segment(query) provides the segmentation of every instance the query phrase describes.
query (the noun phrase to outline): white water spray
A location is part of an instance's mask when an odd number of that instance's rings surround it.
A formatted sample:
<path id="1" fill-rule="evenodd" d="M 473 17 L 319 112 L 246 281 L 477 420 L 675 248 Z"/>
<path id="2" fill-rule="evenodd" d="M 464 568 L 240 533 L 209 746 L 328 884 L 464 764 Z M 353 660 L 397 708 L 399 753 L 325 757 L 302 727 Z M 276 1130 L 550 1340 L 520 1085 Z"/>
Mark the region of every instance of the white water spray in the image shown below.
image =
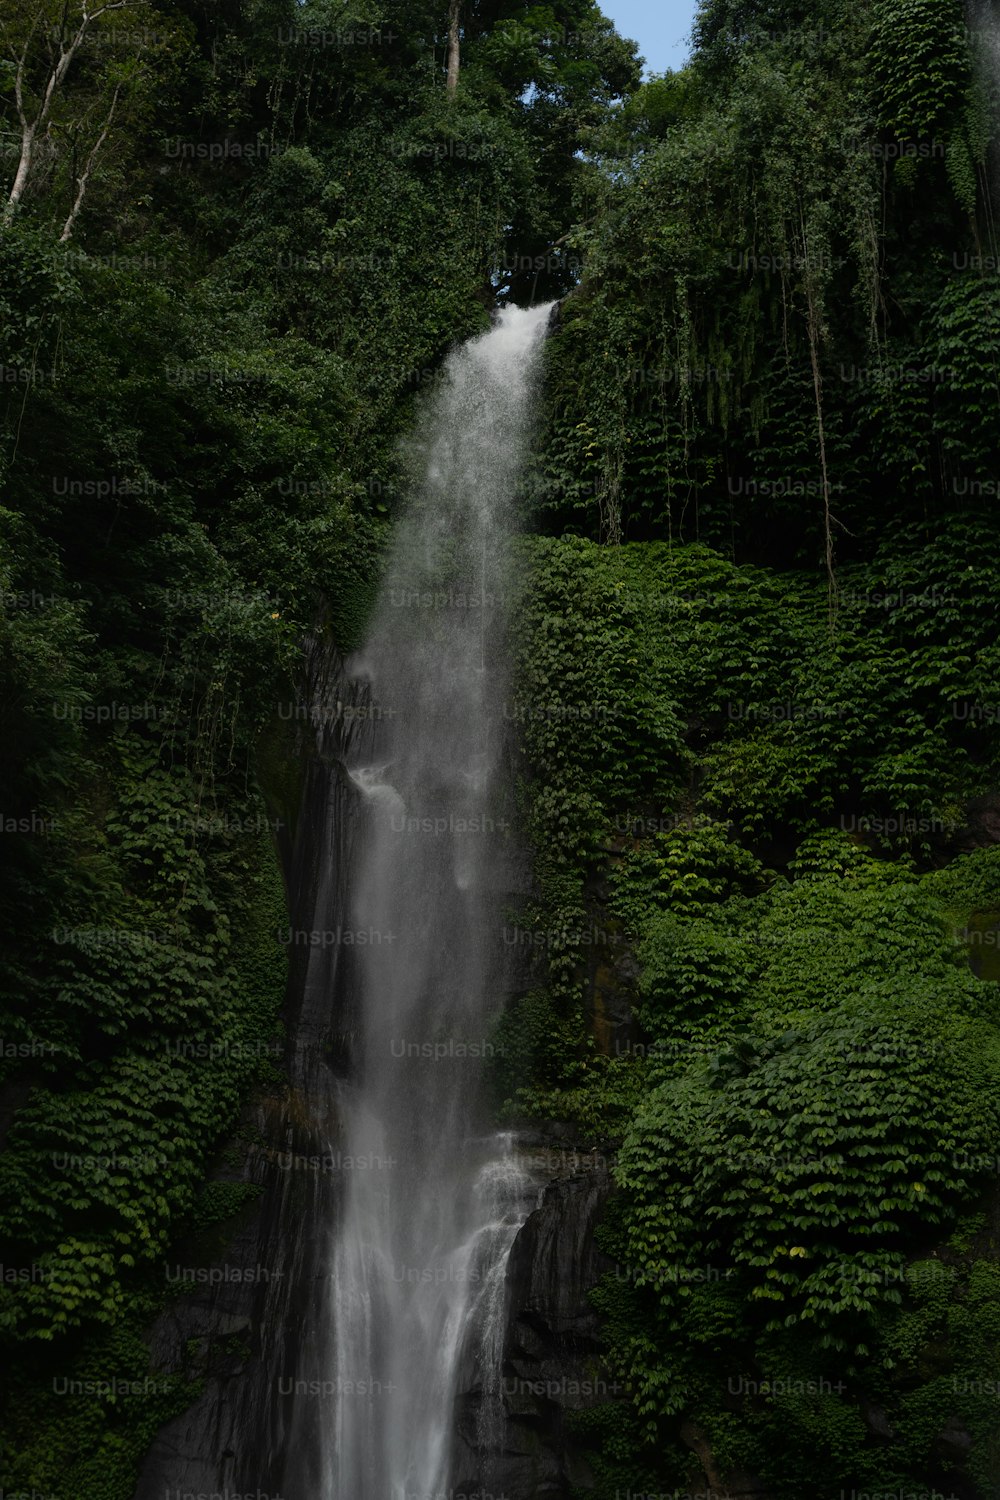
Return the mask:
<path id="1" fill-rule="evenodd" d="M 550 311 L 544 308 L 504 310 L 492 330 L 453 353 L 427 412 L 421 458 L 424 475 L 399 529 L 367 645 L 353 669 L 369 680 L 380 711 L 378 745 L 371 762 L 347 768 L 368 815 L 352 877 L 351 925 L 374 939 L 356 959 L 353 1001 L 355 1048 L 350 1080 L 339 1089 L 339 1149 L 364 1166 L 346 1172 L 341 1208 L 331 1247 L 331 1294 L 323 1343 L 331 1352 L 332 1415 L 322 1435 L 322 1500 L 421 1500 L 448 1490 L 459 1368 L 474 1357 L 479 1371 L 478 1440 L 485 1453 L 502 1437 L 501 1375 L 506 1257 L 528 1210 L 529 1183 L 515 1165 L 508 1137 L 484 1135 L 483 1063 L 502 992 L 502 869 L 509 850 L 502 776 L 504 705 L 508 691 L 504 593 L 512 506 L 532 418 L 532 374 Z"/>

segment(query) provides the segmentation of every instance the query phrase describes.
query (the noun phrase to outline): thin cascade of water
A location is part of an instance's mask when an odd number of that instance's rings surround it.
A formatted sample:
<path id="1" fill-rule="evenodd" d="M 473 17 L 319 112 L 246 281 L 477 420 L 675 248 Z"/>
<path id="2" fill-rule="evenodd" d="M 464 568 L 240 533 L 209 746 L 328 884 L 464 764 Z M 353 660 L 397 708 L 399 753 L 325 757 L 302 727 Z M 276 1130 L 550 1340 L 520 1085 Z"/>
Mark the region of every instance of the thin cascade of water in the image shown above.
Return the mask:
<path id="1" fill-rule="evenodd" d="M 502 868 L 510 854 L 508 805 L 502 773 L 508 669 L 505 635 L 507 550 L 514 498 L 531 428 L 534 366 L 550 311 L 545 308 L 504 310 L 491 331 L 450 355 L 441 386 L 428 406 L 418 446 L 423 476 L 402 519 L 367 644 L 351 669 L 370 686 L 380 711 L 375 739 L 346 770 L 366 816 L 351 875 L 350 927 L 368 935 L 365 950 L 353 952 L 353 1056 L 336 1098 L 338 1149 L 359 1166 L 346 1172 L 330 1249 L 329 1299 L 320 1337 L 334 1406 L 320 1438 L 322 1500 L 410 1500 L 447 1492 L 459 1369 L 472 1354 L 481 1392 L 477 1435 L 485 1456 L 503 1439 L 501 1374 L 507 1255 L 529 1209 L 530 1181 L 516 1165 L 509 1137 L 483 1134 L 483 1065 L 503 988 Z"/>
<path id="2" fill-rule="evenodd" d="M 510 1137 L 505 1140 L 505 1154 L 490 1163 L 480 1176 L 479 1189 L 489 1208 L 485 1233 L 489 1244 L 483 1259 L 486 1270 L 474 1315 L 479 1332 L 479 1353 L 481 1396 L 477 1419 L 477 1438 L 483 1465 L 482 1480 L 486 1491 L 492 1490 L 492 1464 L 502 1445 L 504 1422 L 502 1363 L 507 1323 L 506 1270 L 508 1257 L 518 1231 L 525 1221 L 527 1202 L 533 1183 L 514 1157 Z"/>
<path id="3" fill-rule="evenodd" d="M 985 87 L 995 126 L 997 112 L 1000 107 L 1000 20 L 993 0 L 964 0 L 966 25 L 980 73 L 980 81 Z M 981 207 L 988 233 L 989 264 L 972 268 L 996 271 L 1000 260 L 1000 231 L 996 220 L 1000 209 L 1000 155 L 993 130 L 994 137 L 988 149 L 986 167 L 981 177 L 982 197 Z"/>

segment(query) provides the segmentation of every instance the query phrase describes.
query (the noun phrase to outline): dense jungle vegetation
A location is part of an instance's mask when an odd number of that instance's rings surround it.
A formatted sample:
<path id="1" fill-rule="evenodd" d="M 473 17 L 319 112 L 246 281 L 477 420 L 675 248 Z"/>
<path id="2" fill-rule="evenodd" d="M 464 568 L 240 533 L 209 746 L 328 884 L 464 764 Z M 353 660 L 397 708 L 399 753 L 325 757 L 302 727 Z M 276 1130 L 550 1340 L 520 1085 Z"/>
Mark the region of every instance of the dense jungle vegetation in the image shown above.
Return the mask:
<path id="1" fill-rule="evenodd" d="M 314 630 L 345 651 L 357 643 L 402 482 L 398 441 L 452 343 L 484 328 L 497 303 L 562 298 L 548 347 L 536 463 L 523 497 L 525 570 L 517 624 L 521 802 L 535 857 L 535 891 L 516 919 L 534 940 L 535 977 L 499 1022 L 496 1106 L 508 1120 L 562 1122 L 613 1159 L 617 1190 L 600 1234 L 613 1270 L 595 1295 L 626 1396 L 578 1416 L 601 1499 L 758 1483 L 779 1499 L 859 1491 L 1000 1497 L 1000 963 L 1000 565 L 1000 252 L 995 235 L 998 100 L 987 5 L 943 0 L 702 0 L 690 66 L 642 84 L 635 51 L 588 0 L 467 0 L 457 88 L 446 84 L 448 6 L 435 0 L 130 0 L 81 25 L 79 4 L 0 0 L 0 323 L 1 990 L 0 995 L 0 1484 L 65 1500 L 130 1500 L 138 1462 L 159 1423 L 191 1401 L 190 1384 L 151 1373 L 143 1332 L 163 1300 L 162 1261 L 177 1235 L 230 1217 L 240 1198 L 207 1176 L 249 1090 L 281 1086 L 284 897 L 277 853 L 295 821 L 294 741 L 278 707 L 298 701 L 303 639 Z M 112 1369 L 123 1390 L 93 1388 Z"/>

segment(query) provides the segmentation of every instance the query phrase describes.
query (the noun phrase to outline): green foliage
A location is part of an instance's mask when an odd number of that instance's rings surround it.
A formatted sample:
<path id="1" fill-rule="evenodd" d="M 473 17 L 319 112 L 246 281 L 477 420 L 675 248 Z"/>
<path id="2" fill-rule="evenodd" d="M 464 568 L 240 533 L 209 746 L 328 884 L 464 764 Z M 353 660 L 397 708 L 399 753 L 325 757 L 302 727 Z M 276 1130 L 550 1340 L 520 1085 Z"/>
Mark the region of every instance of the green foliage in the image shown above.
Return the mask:
<path id="1" fill-rule="evenodd" d="M 262 1191 L 257 1185 L 245 1182 L 213 1181 L 206 1185 L 197 1198 L 192 1215 L 192 1222 L 195 1230 L 207 1229 L 231 1219 L 260 1197 Z"/>
<path id="2" fill-rule="evenodd" d="M 831 632 L 822 582 L 803 574 L 734 566 L 708 549 L 651 543 L 603 549 L 576 539 L 532 541 L 518 681 L 526 808 L 536 850 L 536 890 L 518 922 L 542 931 L 571 916 L 626 935 L 640 970 L 588 968 L 569 952 L 536 967 L 537 988 L 501 1022 L 506 1058 L 500 1083 L 511 1111 L 573 1121 L 582 1138 L 617 1146 L 619 1194 L 604 1233 L 617 1267 L 595 1296 L 612 1365 L 627 1386 L 634 1458 L 625 1458 L 597 1416 L 580 1440 L 594 1444 L 599 1483 L 652 1466 L 658 1488 L 696 1484 L 676 1435 L 681 1423 L 696 1422 L 721 1469 L 762 1474 L 777 1495 L 801 1494 L 821 1453 L 832 1500 L 842 1488 L 900 1485 L 922 1474 L 947 1417 L 943 1379 L 920 1350 L 957 1344 L 965 1271 L 957 1262 L 929 1312 L 907 1323 L 910 1294 L 925 1295 L 916 1270 L 988 1185 L 1000 1138 L 993 1077 L 1000 1062 L 1000 1013 L 989 969 L 1000 897 L 993 849 L 960 853 L 966 807 L 996 776 L 992 723 L 955 705 L 992 702 L 996 588 L 980 522 L 896 531 L 868 564 L 843 575 L 836 628 Z M 627 777 L 616 770 L 651 686 L 679 729 Z M 632 1000 L 630 1040 L 613 1054 L 600 1017 L 620 1000 L 621 974 Z M 863 1402 L 891 1405 L 897 1438 L 886 1457 L 858 1413 Z M 980 1473 L 990 1471 L 991 1438 L 969 1403 Z M 608 705 L 609 755 L 579 708 Z M 764 1383 L 765 1398 L 724 1399 L 728 1380 Z M 577 706 L 530 719 L 529 703 Z"/>
<path id="3" fill-rule="evenodd" d="M 574 535 L 534 539 L 518 653 L 523 796 L 537 879 L 522 925 L 594 922 L 624 942 L 608 965 L 536 964 L 531 1004 L 504 1019 L 519 1079 L 505 1082 L 512 1107 L 599 1128 L 618 1155 L 618 1188 L 602 1234 L 617 1267 L 596 1296 L 610 1359 L 631 1396 L 582 1420 L 599 1494 L 697 1489 L 707 1473 L 782 1497 L 927 1487 L 960 1470 L 986 1495 L 996 1490 L 996 1438 L 985 1415 L 998 1348 L 991 1297 L 974 1265 L 992 1265 L 997 1246 L 984 1231 L 946 1249 L 951 1230 L 995 1189 L 998 891 L 992 850 L 968 850 L 992 835 L 997 767 L 996 539 L 997 387 L 993 236 L 986 167 L 996 94 L 955 0 L 793 6 L 779 0 L 704 0 L 690 67 L 647 84 L 607 123 L 574 246 L 586 263 L 548 344 L 544 434 L 532 494 L 537 526 Z M 968 1345 L 980 1372 L 960 1391 Z M 969 1308 L 982 1310 L 982 1337 L 972 1337 Z"/>
<path id="4" fill-rule="evenodd" d="M 873 0 L 871 41 L 874 79 L 879 93 L 881 120 L 901 140 L 931 136 L 939 122 L 950 123 L 969 82 L 969 59 L 961 7 L 952 0 Z"/>
<path id="5" fill-rule="evenodd" d="M 657 1057 L 662 1060 L 677 1052 L 683 1059 L 696 1035 L 702 1048 L 727 1039 L 745 1022 L 749 993 L 748 979 L 753 970 L 753 955 L 741 938 L 720 930 L 713 922 L 701 918 L 685 921 L 672 916 L 660 916 L 647 924 L 638 952 L 643 971 L 640 987 L 641 1002 L 637 1015 L 643 1027 L 657 1042 Z"/>
<path id="6" fill-rule="evenodd" d="M 240 925 L 253 924 L 248 948 L 230 951 L 230 917 L 219 909 L 216 932 L 196 929 L 217 908 L 198 857 L 182 837 L 157 851 L 148 814 L 143 815 L 142 863 L 152 867 L 152 892 L 133 897 L 144 920 L 112 928 L 93 925 L 75 930 L 85 939 L 71 963 L 53 976 L 50 1027 L 62 1028 L 68 1057 L 61 1060 L 50 1088 L 36 1087 L 11 1126 L 0 1164 L 6 1207 L 1 1228 L 7 1264 L 34 1267 L 32 1279 L 0 1290 L 0 1318 L 6 1331 L 20 1339 L 51 1338 L 90 1319 L 110 1320 L 120 1311 L 132 1268 L 163 1255 L 178 1221 L 191 1210 L 207 1152 L 250 1082 L 266 1079 L 277 1010 L 283 999 L 285 960 L 278 938 L 271 852 L 261 837 L 237 847 L 233 873 L 245 883 L 241 896 L 227 892 L 227 906 Z M 158 934 L 170 911 L 177 924 L 168 942 Z M 156 784 L 146 774 L 140 783 L 145 794 Z"/>
<path id="7" fill-rule="evenodd" d="M 249 1202 L 246 1184 L 204 1175 L 248 1088 L 275 1084 L 285 966 L 271 808 L 295 820 L 300 746 L 275 710 L 297 694 L 303 635 L 317 627 L 343 651 L 361 641 L 382 548 L 406 469 L 399 445 L 451 341 L 482 329 L 496 301 L 566 296 L 548 350 L 543 438 L 530 515 L 575 534 L 524 543 L 512 720 L 520 741 L 523 825 L 535 848 L 535 889 L 515 920 L 540 943 L 527 990 L 498 1022 L 495 1085 L 504 1112 L 569 1120 L 586 1140 L 622 1148 L 603 1242 L 617 1265 L 596 1298 L 627 1400 L 578 1416 L 578 1437 L 594 1447 L 595 1498 L 700 1485 L 691 1433 L 723 1471 L 754 1473 L 775 1500 L 926 1480 L 953 1420 L 973 1435 L 966 1471 L 985 1492 L 996 1472 L 997 1247 L 978 1208 L 997 1158 L 998 1015 L 992 973 L 1000 888 L 992 850 L 966 851 L 988 822 L 1000 751 L 995 523 L 1000 316 L 987 265 L 991 87 L 953 0 L 704 0 L 690 67 L 639 86 L 635 54 L 589 0 L 465 7 L 458 93 L 444 94 L 441 6 L 405 0 L 391 11 L 289 0 L 134 10 L 158 39 L 129 61 L 113 37 L 79 56 L 66 78 L 20 211 L 0 228 L 0 475 L 0 650 L 3 970 L 0 1261 L 32 1272 L 0 1283 L 4 1489 L 125 1500 L 154 1428 L 191 1399 L 181 1375 L 136 1398 L 106 1391 L 109 1376 L 146 1380 L 151 1268 L 182 1228 L 217 1229 Z M 115 87 L 120 98 L 67 247 L 57 239 Z M 45 78 L 45 28 L 14 16 L 4 46 L 27 44 L 28 94 Z M 314 47 L 309 28 L 385 30 L 370 47 Z M 53 1370 L 93 1384 L 56 1400 Z M 595 924 L 608 941 L 593 955 L 571 936 Z M 8 142 L 19 137 L 9 86 L 0 98 Z M 861 1418 L 888 1411 L 889 1445 Z"/>
<path id="8" fill-rule="evenodd" d="M 533 992 L 523 997 L 503 1015 L 497 1027 L 495 1047 L 503 1062 L 493 1073 L 502 1097 L 524 1099 L 523 1084 L 530 1076 L 537 1090 L 550 1089 L 567 1074 L 567 1059 L 577 1048 L 581 1017 L 576 1015 L 564 1020 L 555 1011 L 550 996 L 543 992 Z M 584 1065 L 582 1059 L 577 1064 L 577 1073 Z"/>
<path id="9" fill-rule="evenodd" d="M 587 204 L 586 275 L 561 310 L 560 329 L 550 348 L 539 506 L 545 524 L 607 539 L 661 537 L 706 541 L 737 558 L 812 565 L 833 545 L 835 563 L 867 555 L 886 521 L 926 515 L 929 494 L 936 513 L 961 511 L 955 469 L 985 482 L 996 466 L 997 395 L 986 330 L 940 341 L 931 319 L 958 329 L 958 304 L 991 302 L 991 209 L 983 198 L 989 138 L 996 132 L 987 58 L 975 63 L 959 0 L 827 0 L 810 7 L 715 0 L 702 8 L 690 67 L 647 84 L 609 123 L 602 140 L 605 170 Z M 878 480 L 868 459 L 875 445 L 880 455 Z"/>
<path id="10" fill-rule="evenodd" d="M 925 849 L 959 825 L 961 799 L 977 788 L 981 766 L 995 757 L 992 721 L 979 707 L 992 701 L 996 679 L 990 643 L 995 611 L 993 568 L 979 550 L 958 567 L 978 529 L 943 533 L 904 554 L 885 551 L 869 566 L 843 574 L 836 633 L 829 632 L 823 590 L 804 573 L 772 576 L 747 566 L 736 568 L 708 550 L 654 544 L 606 552 L 575 540 L 534 543 L 517 711 L 526 753 L 544 775 L 543 797 L 582 796 L 601 801 L 616 834 L 664 828 L 660 847 L 683 846 L 670 830 L 692 816 L 675 810 L 686 786 L 696 785 L 709 818 L 757 837 L 786 825 L 805 833 L 831 822 L 889 848 Z M 660 881 L 648 860 L 661 857 L 653 844 L 625 860 L 636 895 L 620 900 L 639 900 L 644 880 Z M 575 563 L 581 580 L 575 595 L 566 573 Z M 917 636 L 918 655 L 906 644 Z"/>
<path id="11" fill-rule="evenodd" d="M 152 1311 L 149 1299 L 131 1306 L 128 1317 L 94 1337 L 85 1349 L 37 1365 L 17 1381 L 10 1366 L 4 1371 L 5 1429 L 0 1445 L 0 1468 L 7 1493 L 35 1492 L 66 1500 L 85 1494 L 96 1500 L 131 1500 L 140 1463 L 160 1425 L 183 1412 L 200 1389 L 187 1374 L 156 1375 L 150 1371 L 148 1349 L 142 1337 L 142 1319 Z"/>
<path id="12" fill-rule="evenodd" d="M 280 1084 L 278 1019 L 286 981 L 284 890 L 276 863 L 274 808 L 291 829 L 300 801 L 302 740 L 286 726 L 301 687 L 303 639 L 313 631 L 342 653 L 362 642 L 386 533 L 406 466 L 398 443 L 452 341 L 487 327 L 489 306 L 528 287 L 556 296 L 578 275 L 565 256 L 548 254 L 566 230 L 577 182 L 593 171 L 581 149 L 606 110 L 639 83 L 636 56 L 589 0 L 567 0 L 526 17 L 519 3 L 466 17 L 460 91 L 445 95 L 440 7 L 413 0 L 385 11 L 318 0 L 240 0 L 221 8 L 186 1 L 179 8 L 140 4 L 102 14 L 52 94 L 22 201 L 0 226 L 0 477 L 0 702 L 3 711 L 0 911 L 6 932 L 0 1008 L 0 1081 L 4 1082 L 0 1263 L 31 1272 L 0 1282 L 0 1342 L 15 1399 L 0 1433 L 4 1489 L 111 1500 L 131 1494 L 142 1447 L 188 1393 L 174 1380 L 143 1407 L 84 1392 L 75 1404 L 46 1397 L 48 1369 L 148 1370 L 138 1334 L 157 1308 L 147 1277 L 182 1229 L 218 1225 L 246 1201 L 242 1183 L 204 1181 L 209 1162 L 250 1088 Z M 0 102 L 9 193 L 21 131 L 11 84 L 21 52 L 28 112 L 42 101 L 56 33 L 74 14 L 44 0 L 36 14 L 5 17 Z M 370 45 L 316 45 L 315 33 L 365 32 Z"/>
<path id="13" fill-rule="evenodd" d="M 928 874 L 924 879 L 924 886 L 943 904 L 958 913 L 967 915 L 973 912 L 991 913 L 1000 909 L 1000 846 L 990 845 L 959 856 L 943 868 Z"/>
<path id="14" fill-rule="evenodd" d="M 631 1393 L 635 1464 L 655 1463 L 660 1484 L 684 1478 L 668 1454 L 653 1458 L 682 1418 L 708 1435 L 720 1472 L 751 1470 L 783 1497 L 795 1495 L 823 1454 L 826 1496 L 845 1486 L 899 1484 L 925 1473 L 929 1454 L 958 1409 L 973 1438 L 975 1474 L 987 1488 L 995 1476 L 992 1429 L 987 1414 L 997 1369 L 996 1262 L 975 1262 L 989 1244 L 980 1215 L 939 1254 L 920 1256 L 995 1174 L 1000 1121 L 993 1088 L 1000 1034 L 996 986 L 971 979 L 945 935 L 945 898 L 967 908 L 991 888 L 986 851 L 917 882 L 837 835 L 808 839 L 793 864 L 798 878 L 750 900 L 741 897 L 717 905 L 711 918 L 652 915 L 641 955 L 644 967 L 643 1026 L 662 1040 L 617 1161 L 620 1190 L 602 1231 L 602 1245 L 616 1263 L 593 1300 L 604 1316 L 609 1353 Z M 895 1442 L 889 1451 L 873 1445 L 858 1410 L 873 1401 L 890 1409 Z M 679 1003 L 687 995 L 705 1007 L 693 1027 Z M 699 969 L 695 957 L 714 939 L 717 961 Z M 735 990 L 743 1004 L 738 1024 L 726 1023 Z M 599 1433 L 601 1472 L 614 1446 Z"/>
<path id="15" fill-rule="evenodd" d="M 981 475 L 993 460 L 992 433 L 1000 400 L 1000 369 L 997 362 L 996 334 L 1000 326 L 1000 293 L 979 277 L 955 278 L 930 309 L 931 337 L 927 350 L 928 363 L 943 376 L 936 423 L 943 454 L 949 466 L 970 476 Z"/>
<path id="16" fill-rule="evenodd" d="M 629 1247 L 640 1285 L 654 1285 L 671 1264 L 710 1262 L 715 1256 L 734 1271 L 751 1306 L 761 1304 L 773 1330 L 801 1321 L 818 1324 L 821 1344 L 840 1348 L 864 1337 L 864 1322 L 881 1297 L 898 1298 L 883 1278 L 900 1265 L 904 1246 L 944 1221 L 949 1203 L 975 1186 L 961 1162 L 987 1159 L 996 1149 L 999 1118 L 982 1098 L 998 1049 L 995 1029 L 931 1021 L 921 1014 L 901 1017 L 897 1028 L 856 1014 L 822 1018 L 760 1050 L 738 1044 L 659 1088 L 638 1118 L 622 1152 L 618 1177 L 635 1202 Z M 935 1108 L 928 1094 L 944 1080 L 948 1100 Z"/>
<path id="17" fill-rule="evenodd" d="M 729 826 L 702 816 L 627 849 L 614 876 L 615 891 L 612 908 L 633 932 L 641 930 L 652 915 L 666 910 L 685 917 L 705 916 L 718 902 L 739 891 L 752 891 L 760 884 L 763 872 L 759 860 L 729 837 Z"/>

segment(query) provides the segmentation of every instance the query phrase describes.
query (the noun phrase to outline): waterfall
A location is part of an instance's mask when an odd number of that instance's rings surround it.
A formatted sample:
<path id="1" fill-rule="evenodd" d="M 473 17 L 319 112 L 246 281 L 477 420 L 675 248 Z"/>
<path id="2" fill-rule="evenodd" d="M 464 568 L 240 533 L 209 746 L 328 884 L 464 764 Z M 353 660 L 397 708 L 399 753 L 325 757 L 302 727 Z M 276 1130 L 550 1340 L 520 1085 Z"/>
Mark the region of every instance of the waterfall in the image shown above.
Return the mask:
<path id="1" fill-rule="evenodd" d="M 329 1290 L 317 1340 L 327 1367 L 319 1475 L 322 1500 L 429 1500 L 448 1492 L 458 1369 L 472 1354 L 480 1374 L 479 1440 L 484 1451 L 499 1443 L 505 1259 L 528 1210 L 529 1183 L 516 1164 L 510 1137 L 490 1134 L 484 1101 L 484 1066 L 503 987 L 501 909 L 511 845 L 504 727 L 508 680 L 505 622 L 507 546 L 532 417 L 533 375 L 550 308 L 501 311 L 492 330 L 452 353 L 426 406 L 415 447 L 421 475 L 399 527 L 367 642 L 348 668 L 372 710 L 372 733 L 345 769 L 366 816 L 350 872 L 346 936 L 353 939 L 349 1004 L 350 1060 L 335 1094 L 336 1144 L 343 1183 L 329 1249 Z"/>
<path id="2" fill-rule="evenodd" d="M 995 136 L 996 117 L 1000 103 L 1000 23 L 993 0 L 964 0 L 966 27 L 973 45 L 973 50 L 993 118 L 993 139 L 989 145 L 985 180 L 982 184 L 985 190 L 983 207 L 993 261 L 993 271 L 1000 256 L 1000 238 L 996 221 L 997 206 L 1000 202 L 1000 157 Z"/>

